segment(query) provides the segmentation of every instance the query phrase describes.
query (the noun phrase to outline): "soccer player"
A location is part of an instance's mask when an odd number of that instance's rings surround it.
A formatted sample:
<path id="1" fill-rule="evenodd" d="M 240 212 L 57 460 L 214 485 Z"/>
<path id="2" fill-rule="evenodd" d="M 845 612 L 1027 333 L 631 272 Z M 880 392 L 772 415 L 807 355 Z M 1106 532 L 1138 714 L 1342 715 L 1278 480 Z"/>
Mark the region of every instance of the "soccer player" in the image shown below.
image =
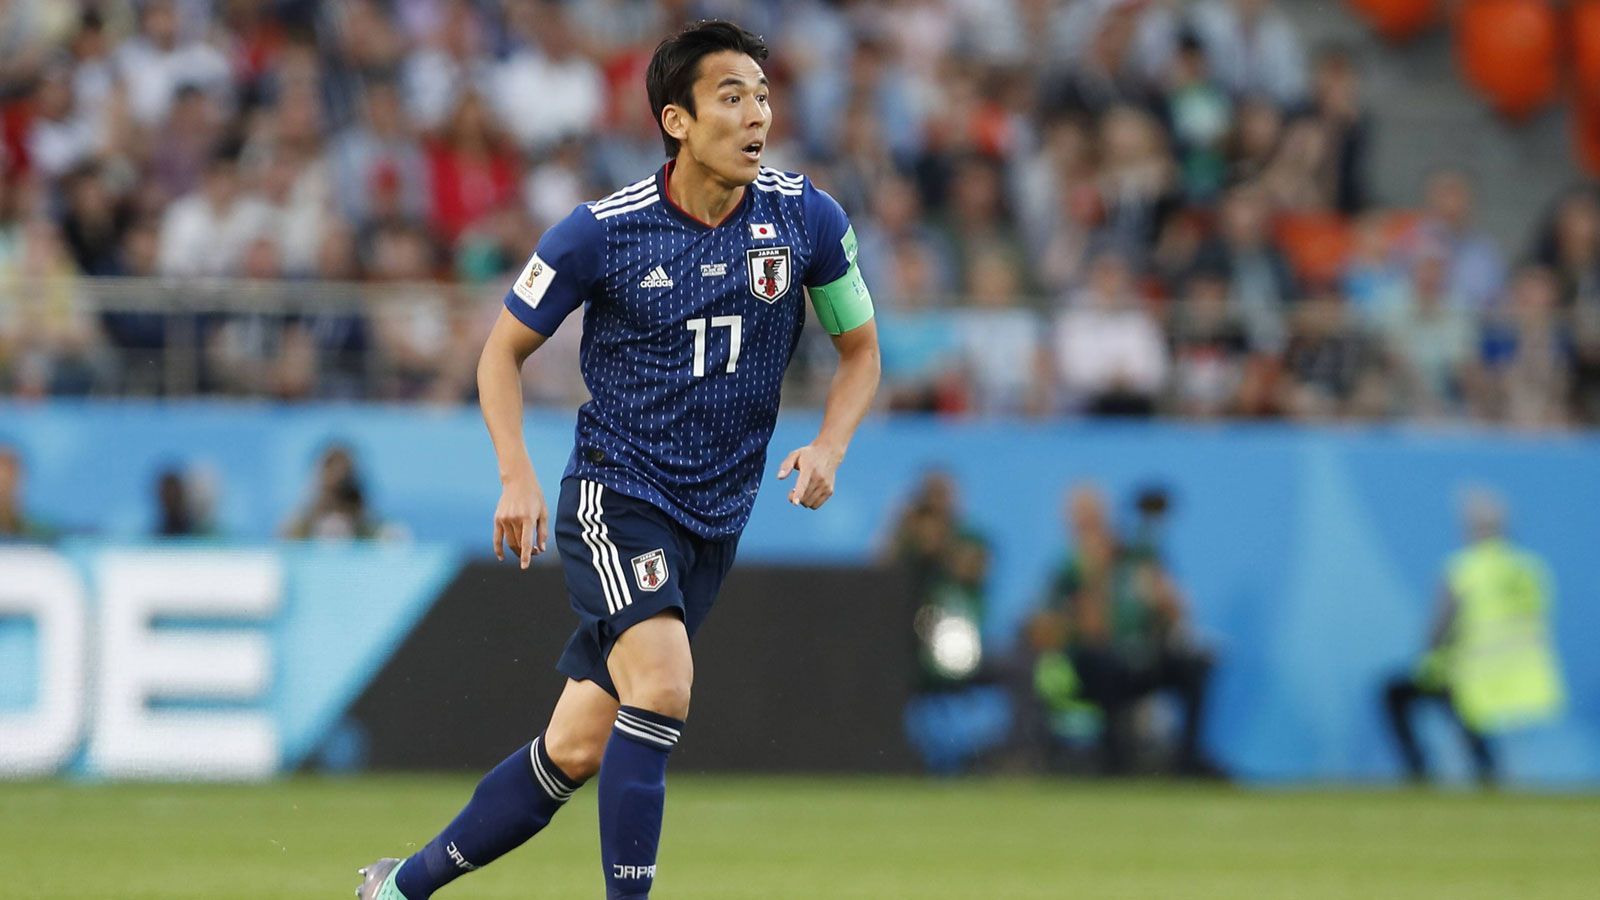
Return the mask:
<path id="1" fill-rule="evenodd" d="M 553 527 L 570 596 L 580 622 L 556 667 L 569 678 L 545 730 L 486 775 L 461 813 L 423 849 L 406 860 L 383 859 L 362 870 L 361 900 L 425 900 L 449 882 L 517 847 L 544 827 L 572 794 L 597 773 L 602 865 L 608 898 L 647 898 L 655 876 L 669 754 L 684 731 L 692 680 L 691 639 L 713 606 L 761 481 L 784 374 L 805 320 L 805 294 L 841 357 L 816 438 L 783 458 L 776 477 L 796 476 L 788 501 L 815 510 L 832 496 L 837 467 L 876 390 L 880 370 L 870 297 L 856 266 L 856 239 L 839 205 L 802 176 L 760 166 L 771 118 L 762 39 L 726 21 L 695 24 L 659 45 L 646 72 L 647 90 L 669 161 L 653 175 L 576 210 L 546 233 L 509 293 L 478 364 L 479 398 L 498 458 L 503 491 L 493 520 L 496 556 L 509 544 L 524 567 L 547 546 L 548 509 L 522 440 L 520 366 L 576 307 L 586 303 L 580 365 L 593 399 L 579 410 L 575 446 L 561 483 Z"/>

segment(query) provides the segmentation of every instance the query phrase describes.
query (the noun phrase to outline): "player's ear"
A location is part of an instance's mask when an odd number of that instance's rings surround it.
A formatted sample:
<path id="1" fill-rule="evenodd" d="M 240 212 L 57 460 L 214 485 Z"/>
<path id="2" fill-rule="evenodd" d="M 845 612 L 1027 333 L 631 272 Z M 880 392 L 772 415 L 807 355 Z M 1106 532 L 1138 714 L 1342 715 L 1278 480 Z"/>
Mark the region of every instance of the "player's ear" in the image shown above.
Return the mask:
<path id="1" fill-rule="evenodd" d="M 692 118 L 686 109 L 675 104 L 668 104 L 663 110 L 661 116 L 663 130 L 671 137 L 681 142 L 686 138 L 689 128 L 689 122 Z"/>

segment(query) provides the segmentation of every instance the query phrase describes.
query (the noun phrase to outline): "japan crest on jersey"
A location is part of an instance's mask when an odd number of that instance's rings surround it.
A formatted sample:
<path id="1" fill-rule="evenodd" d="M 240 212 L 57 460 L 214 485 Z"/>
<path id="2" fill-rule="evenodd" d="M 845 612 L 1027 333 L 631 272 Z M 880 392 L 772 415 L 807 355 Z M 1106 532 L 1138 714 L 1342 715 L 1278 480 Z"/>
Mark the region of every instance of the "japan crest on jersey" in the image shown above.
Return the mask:
<path id="1" fill-rule="evenodd" d="M 785 295 L 791 284 L 792 260 L 790 247 L 754 248 L 746 251 L 750 290 L 757 298 L 772 304 Z"/>
<path id="2" fill-rule="evenodd" d="M 657 549 L 636 557 L 631 560 L 636 582 L 641 590 L 651 592 L 658 590 L 669 578 L 664 549 Z"/>

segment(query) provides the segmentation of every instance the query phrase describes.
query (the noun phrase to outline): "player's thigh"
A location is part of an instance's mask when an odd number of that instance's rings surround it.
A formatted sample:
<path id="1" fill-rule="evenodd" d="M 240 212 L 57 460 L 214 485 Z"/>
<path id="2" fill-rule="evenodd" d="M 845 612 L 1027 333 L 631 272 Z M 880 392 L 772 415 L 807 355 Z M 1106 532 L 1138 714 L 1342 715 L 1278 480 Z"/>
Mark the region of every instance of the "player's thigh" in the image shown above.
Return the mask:
<path id="1" fill-rule="evenodd" d="M 681 718 L 686 715 L 693 678 L 693 665 L 688 634 L 679 610 L 665 610 L 657 615 L 633 625 L 618 637 L 608 658 L 608 668 L 622 703 Z"/>

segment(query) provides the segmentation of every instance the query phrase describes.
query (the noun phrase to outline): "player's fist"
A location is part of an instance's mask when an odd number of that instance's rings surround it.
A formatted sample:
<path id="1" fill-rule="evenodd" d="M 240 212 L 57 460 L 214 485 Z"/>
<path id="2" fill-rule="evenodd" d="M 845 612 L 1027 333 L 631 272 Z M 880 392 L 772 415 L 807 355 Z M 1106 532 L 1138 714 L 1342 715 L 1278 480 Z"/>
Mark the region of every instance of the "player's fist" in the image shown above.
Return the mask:
<path id="1" fill-rule="evenodd" d="M 546 548 L 548 515 L 543 495 L 537 480 L 531 473 L 525 476 L 510 479 L 505 482 L 494 516 L 493 549 L 498 560 L 504 560 L 507 545 L 518 555 L 521 569 L 527 569 L 533 556 L 544 552 Z"/>
<path id="2" fill-rule="evenodd" d="M 791 504 L 817 509 L 833 495 L 836 469 L 842 460 L 842 453 L 812 444 L 793 451 L 783 460 L 778 473 L 779 480 L 785 480 L 792 471 L 798 473 L 794 485 L 789 492 L 788 499 Z"/>

